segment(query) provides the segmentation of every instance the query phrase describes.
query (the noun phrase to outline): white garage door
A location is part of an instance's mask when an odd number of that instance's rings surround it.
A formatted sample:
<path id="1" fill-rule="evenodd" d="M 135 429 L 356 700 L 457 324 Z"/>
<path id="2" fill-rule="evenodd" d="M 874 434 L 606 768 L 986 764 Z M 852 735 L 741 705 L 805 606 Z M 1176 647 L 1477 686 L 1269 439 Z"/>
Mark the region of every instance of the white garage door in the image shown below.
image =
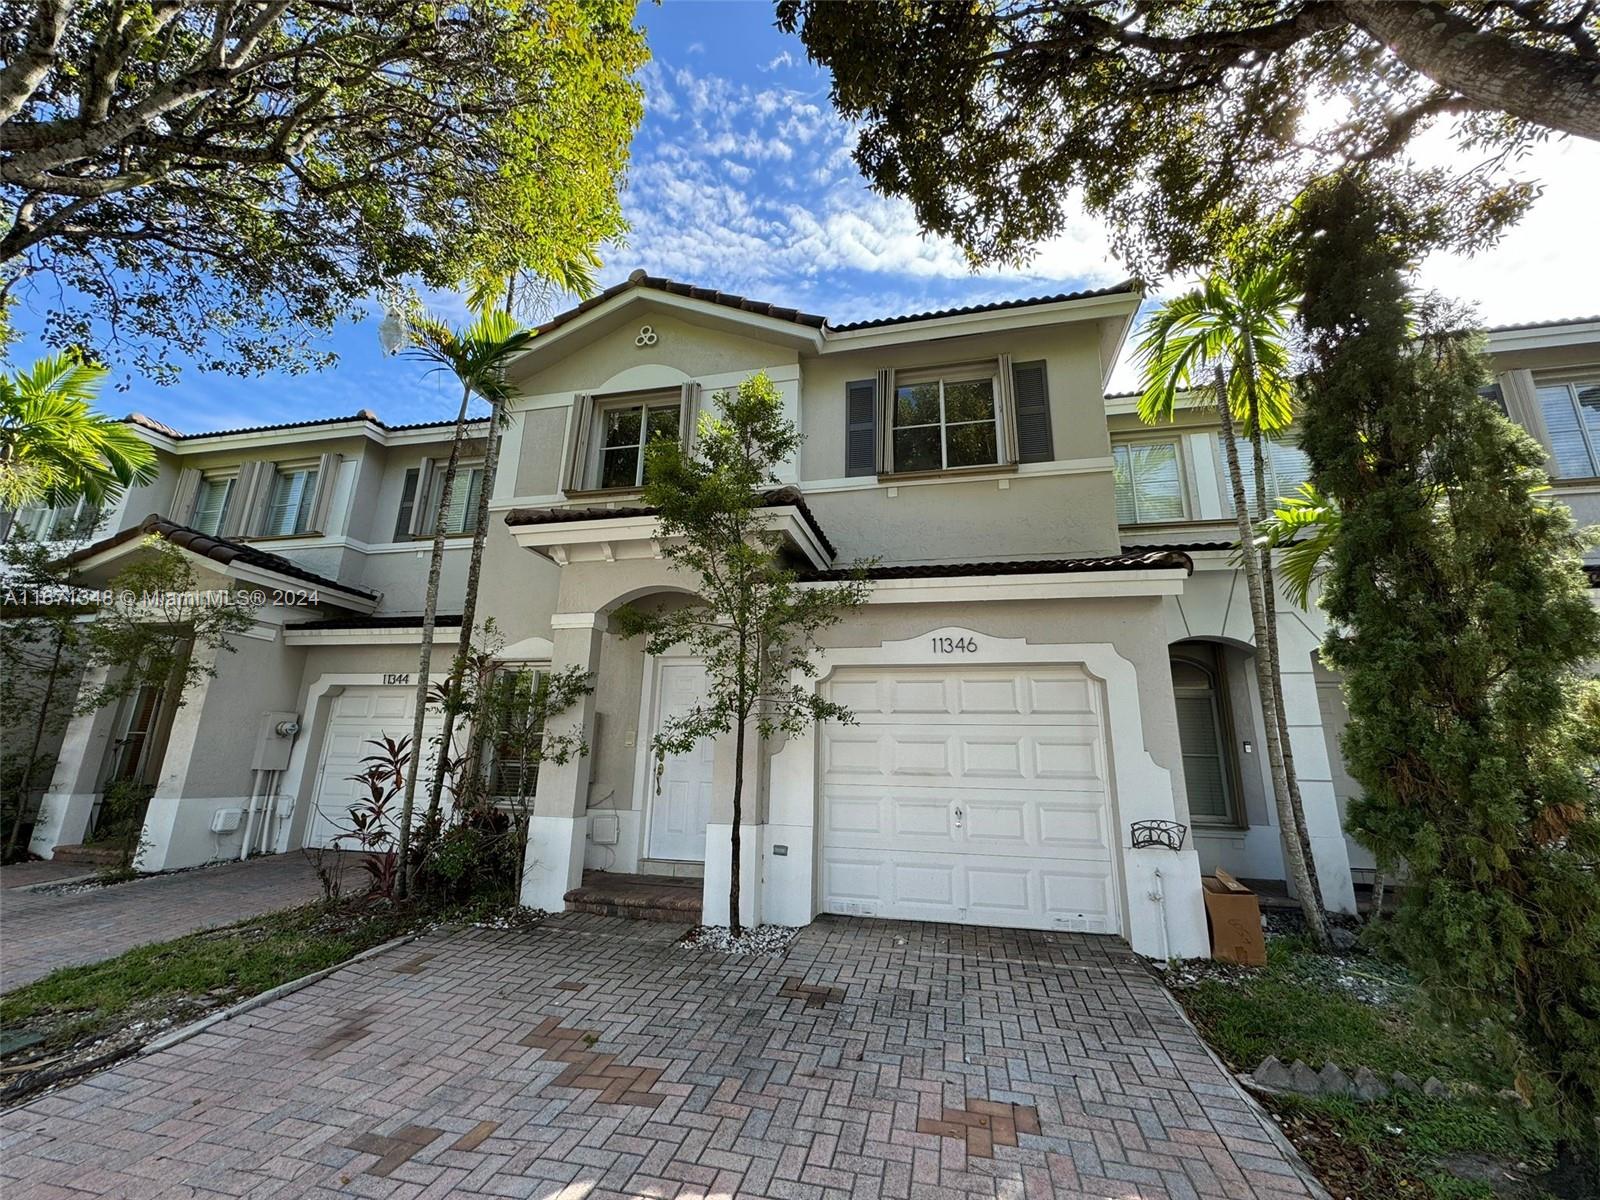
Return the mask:
<path id="1" fill-rule="evenodd" d="M 1119 931 L 1112 824 L 1099 684 L 1078 667 L 876 668 L 841 672 L 829 683 L 830 697 L 855 712 L 856 725 L 829 724 L 821 731 L 821 908 L 827 912 L 1002 926 L 1114 933 Z"/>
<path id="2" fill-rule="evenodd" d="M 335 846 L 335 839 L 350 829 L 349 808 L 366 800 L 369 789 L 351 780 L 367 770 L 363 758 L 381 752 L 372 742 L 385 736 L 397 740 L 411 738 L 415 696 L 412 687 L 350 687 L 333 699 L 323 743 L 311 825 L 305 842 L 309 846 Z M 438 750 L 433 740 L 439 733 L 440 719 L 431 714 L 425 725 L 423 773 L 418 783 L 416 807 L 419 812 L 426 809 L 431 767 Z M 392 823 L 397 830 L 403 795 L 390 802 Z M 340 849 L 356 849 L 358 843 L 347 837 L 336 844 Z"/>

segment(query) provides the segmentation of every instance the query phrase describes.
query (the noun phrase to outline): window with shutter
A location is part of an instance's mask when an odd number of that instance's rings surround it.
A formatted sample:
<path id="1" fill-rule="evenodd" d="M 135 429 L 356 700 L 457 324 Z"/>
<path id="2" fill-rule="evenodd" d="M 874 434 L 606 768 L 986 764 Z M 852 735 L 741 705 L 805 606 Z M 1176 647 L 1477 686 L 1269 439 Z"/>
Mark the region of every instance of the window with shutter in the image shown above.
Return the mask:
<path id="1" fill-rule="evenodd" d="M 488 778 L 490 794 L 496 798 L 529 800 L 536 790 L 539 761 L 535 752 L 542 738 L 543 728 L 539 713 L 539 696 L 545 682 L 545 672 L 524 668 L 503 668 L 493 675 L 494 701 L 492 719 L 495 729 L 490 748 Z"/>
<path id="2" fill-rule="evenodd" d="M 1014 364 L 1012 369 L 1018 461 L 1025 463 L 1050 461 L 1054 458 L 1045 362 Z"/>
<path id="3" fill-rule="evenodd" d="M 588 488 L 629 490 L 643 487 L 649 468 L 649 447 L 663 441 L 685 445 L 687 429 L 684 422 L 698 402 L 698 386 L 687 385 L 674 397 L 657 396 L 599 401 L 594 408 L 593 457 L 586 476 Z"/>
<path id="4" fill-rule="evenodd" d="M 1541 384 L 1536 391 L 1558 477 L 1565 478 L 1588 478 L 1600 476 L 1600 379 L 1585 379 L 1570 382 Z"/>
<path id="5" fill-rule="evenodd" d="M 398 542 L 406 540 L 411 537 L 419 478 L 421 473 L 421 468 L 410 468 L 405 472 L 394 534 L 394 541 Z"/>
<path id="6" fill-rule="evenodd" d="M 846 383 L 846 432 L 845 451 L 847 476 L 871 476 L 877 474 L 877 384 L 875 378 Z"/>
<path id="7" fill-rule="evenodd" d="M 200 532 L 213 536 L 220 536 L 236 483 L 235 476 L 202 479 L 197 490 L 195 502 L 189 525 Z"/>
<path id="8" fill-rule="evenodd" d="M 281 468 L 277 470 L 268 502 L 266 517 L 262 529 L 262 536 L 289 536 L 305 532 L 307 527 L 316 495 L 318 473 L 315 468 Z"/>
<path id="9" fill-rule="evenodd" d="M 458 464 L 449 507 L 445 515 L 445 531 L 447 535 L 472 534 L 476 528 L 477 511 L 483 476 L 482 464 Z M 445 463 L 435 463 L 422 533 L 432 536 L 442 496 L 445 477 Z"/>
<path id="10" fill-rule="evenodd" d="M 1119 524 L 1134 524 L 1181 520 L 1185 515 L 1185 503 L 1176 442 L 1140 442 L 1115 445 L 1112 452 L 1115 481 L 1117 519 Z"/>
<path id="11" fill-rule="evenodd" d="M 1000 463 L 995 380 L 992 369 L 981 372 L 955 372 L 925 376 L 896 374 L 891 410 L 893 467 L 895 473 L 935 471 Z"/>

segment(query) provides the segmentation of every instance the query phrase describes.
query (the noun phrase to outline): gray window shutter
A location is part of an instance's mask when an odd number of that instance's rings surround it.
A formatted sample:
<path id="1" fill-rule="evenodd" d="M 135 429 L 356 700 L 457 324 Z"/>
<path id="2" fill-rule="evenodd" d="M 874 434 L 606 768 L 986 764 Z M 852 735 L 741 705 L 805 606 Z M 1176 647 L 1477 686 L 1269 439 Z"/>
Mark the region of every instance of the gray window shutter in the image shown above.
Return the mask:
<path id="1" fill-rule="evenodd" d="M 1013 365 L 1012 384 L 1014 396 L 1017 461 L 1024 463 L 1050 461 L 1054 458 L 1045 362 L 1040 361 Z"/>
<path id="2" fill-rule="evenodd" d="M 240 467 L 235 488 L 235 495 L 231 498 L 222 534 L 224 538 L 251 536 L 260 528 L 276 469 L 272 463 L 257 460 L 244 463 Z"/>
<path id="3" fill-rule="evenodd" d="M 325 534 L 330 523 L 332 499 L 339 475 L 342 456 L 337 453 L 327 453 L 320 456 L 318 464 L 317 489 L 306 530 L 307 534 Z"/>
<path id="4" fill-rule="evenodd" d="M 407 539 L 411 536 L 413 515 L 417 499 L 420 468 L 410 468 L 405 472 L 399 508 L 394 531 L 394 541 L 399 542 Z"/>
<path id="5" fill-rule="evenodd" d="M 881 369 L 876 373 L 877 425 L 879 433 L 877 451 L 877 472 L 881 474 L 891 474 L 894 468 L 893 455 L 894 373 L 892 369 Z"/>
<path id="6" fill-rule="evenodd" d="M 877 445 L 877 431 L 878 411 L 876 378 L 847 382 L 846 427 L 845 455 L 847 476 L 871 476 L 876 474 L 878 466 Z"/>
<path id="7" fill-rule="evenodd" d="M 584 474 L 586 466 L 594 406 L 592 395 L 580 392 L 575 398 L 570 418 L 569 456 L 566 474 L 565 491 L 581 490 L 585 484 Z"/>
<path id="8" fill-rule="evenodd" d="M 434 501 L 433 496 L 434 478 L 437 468 L 432 459 L 425 457 L 416 469 L 417 479 L 414 500 L 408 523 L 408 534 L 415 537 L 425 536 L 432 531 Z"/>
<path id="9" fill-rule="evenodd" d="M 203 472 L 193 468 L 184 468 L 179 474 L 170 511 L 170 518 L 177 523 L 187 525 L 193 517 L 196 500 Z"/>
<path id="10" fill-rule="evenodd" d="M 682 384 L 680 396 L 680 445 L 686 455 L 694 451 L 695 427 L 702 389 L 699 383 L 691 381 Z"/>

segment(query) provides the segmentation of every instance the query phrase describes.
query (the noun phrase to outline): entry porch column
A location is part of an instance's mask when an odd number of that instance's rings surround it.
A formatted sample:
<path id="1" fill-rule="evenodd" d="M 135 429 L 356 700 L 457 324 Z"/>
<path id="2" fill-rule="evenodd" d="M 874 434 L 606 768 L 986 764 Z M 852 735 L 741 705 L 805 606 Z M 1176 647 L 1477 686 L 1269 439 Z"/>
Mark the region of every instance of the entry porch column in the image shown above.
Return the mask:
<path id="1" fill-rule="evenodd" d="M 565 894 L 581 883 L 587 827 L 587 803 L 592 764 L 589 752 L 575 754 L 567 763 L 543 762 L 540 766 L 522 878 L 521 904 L 554 913 L 565 910 Z M 555 613 L 552 618 L 552 672 L 559 673 L 574 667 L 591 674 L 597 671 L 606 617 L 598 613 Z M 591 751 L 595 730 L 595 694 L 591 688 L 563 713 L 552 715 L 547 728 L 557 734 L 576 732 Z"/>

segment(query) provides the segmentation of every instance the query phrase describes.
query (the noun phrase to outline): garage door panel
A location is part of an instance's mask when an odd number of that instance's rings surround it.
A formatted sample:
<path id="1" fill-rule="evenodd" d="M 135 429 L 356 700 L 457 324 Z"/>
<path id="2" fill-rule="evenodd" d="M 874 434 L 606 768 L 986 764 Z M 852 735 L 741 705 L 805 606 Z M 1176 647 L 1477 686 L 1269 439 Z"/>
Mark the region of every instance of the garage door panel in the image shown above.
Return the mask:
<path id="1" fill-rule="evenodd" d="M 1034 773 L 1039 779 L 1088 782 L 1097 787 L 1104 785 L 1106 773 L 1097 730 L 1080 740 L 1061 736 L 1042 737 L 1031 740 Z"/>
<path id="2" fill-rule="evenodd" d="M 949 737 L 911 736 L 896 736 L 890 740 L 890 773 L 898 777 L 907 775 L 948 778 L 953 778 Z"/>
<path id="3" fill-rule="evenodd" d="M 1036 714 L 1050 714 L 1060 716 L 1096 717 L 1098 713 L 1097 692 L 1094 683 L 1083 675 L 1046 677 L 1034 676 L 1026 680 L 1030 711 Z"/>
<path id="4" fill-rule="evenodd" d="M 1065 805 L 1047 805 L 1038 810 L 1040 845 L 1056 853 L 1109 856 L 1111 849 L 1105 808 L 1097 806 L 1072 807 Z"/>
<path id="5" fill-rule="evenodd" d="M 949 714 L 952 710 L 947 680 L 933 678 L 902 677 L 890 679 L 887 712 L 895 714 Z"/>
<path id="6" fill-rule="evenodd" d="M 878 777 L 883 773 L 882 752 L 879 734 L 875 731 L 856 728 L 845 728 L 829 736 L 824 747 L 824 772 L 830 776 Z"/>
<path id="7" fill-rule="evenodd" d="M 886 823 L 898 838 L 936 838 L 946 843 L 953 834 L 953 813 L 950 805 L 937 799 L 918 797 L 911 798 L 889 797 L 882 802 L 890 815 Z"/>
<path id="8" fill-rule="evenodd" d="M 837 679 L 830 684 L 830 698 L 847 708 L 859 718 L 865 715 L 880 712 L 882 707 L 880 684 L 876 679 Z"/>
<path id="9" fill-rule="evenodd" d="M 1026 740 L 1019 737 L 993 737 L 972 736 L 959 739 L 962 756 L 961 766 L 963 779 L 1022 779 L 1025 775 L 1024 769 Z"/>
<path id="10" fill-rule="evenodd" d="M 1013 675 L 991 677 L 966 677 L 955 680 L 959 713 L 975 715 L 1020 715 L 1023 711 L 1023 703 L 1021 681 Z"/>
<path id="11" fill-rule="evenodd" d="M 888 865 L 889 901 L 898 906 L 947 909 L 958 904 L 958 862 L 931 858 L 910 862 L 892 862 Z"/>
<path id="12" fill-rule="evenodd" d="M 820 882 L 822 910 L 897 918 L 1108 932 L 1117 931 L 1109 784 L 1098 706 L 1098 684 L 1077 668 L 1016 669 L 986 667 L 843 672 L 829 683 L 831 699 L 870 694 L 881 709 L 857 713 L 859 726 L 827 725 L 822 730 Z"/>

